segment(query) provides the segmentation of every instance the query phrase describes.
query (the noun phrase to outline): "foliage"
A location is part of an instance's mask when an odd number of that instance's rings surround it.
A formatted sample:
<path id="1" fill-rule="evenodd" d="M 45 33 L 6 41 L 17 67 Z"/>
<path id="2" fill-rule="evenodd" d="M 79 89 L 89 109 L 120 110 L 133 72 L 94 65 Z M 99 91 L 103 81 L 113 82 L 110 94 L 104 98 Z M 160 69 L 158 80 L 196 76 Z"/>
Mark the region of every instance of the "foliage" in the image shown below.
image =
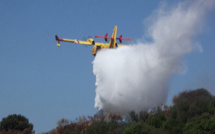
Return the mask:
<path id="1" fill-rule="evenodd" d="M 64 118 L 63 118 L 57 122 L 58 126 L 61 127 L 65 126 L 69 124 L 69 120 Z"/>
<path id="2" fill-rule="evenodd" d="M 191 119 L 196 116 L 200 115 L 204 112 L 209 112 L 209 106 L 211 102 L 213 97 L 212 96 L 207 90 L 203 89 L 196 89 L 198 90 L 189 91 L 185 91 L 181 93 L 177 96 L 174 97 L 173 100 L 174 105 L 172 109 L 173 109 L 173 113 L 171 115 L 175 117 L 173 118 L 178 118 L 180 121 L 185 122 Z"/>
<path id="3" fill-rule="evenodd" d="M 68 128 L 66 128 L 63 133 L 64 134 L 78 134 L 78 132 L 71 130 Z"/>
<path id="4" fill-rule="evenodd" d="M 149 115 L 149 113 L 145 111 L 141 111 L 140 110 L 139 115 L 134 111 L 130 111 L 132 112 L 129 112 L 130 121 L 134 123 L 140 121 L 146 121 L 148 119 Z"/>
<path id="5" fill-rule="evenodd" d="M 182 133 L 182 129 L 181 129 L 183 125 L 178 119 L 170 118 L 164 122 L 163 125 L 163 129 L 170 133 L 171 134 L 181 134 Z"/>
<path id="6" fill-rule="evenodd" d="M 0 131 L 6 132 L 13 131 L 19 131 L 27 133 L 31 133 L 33 129 L 33 124 L 29 123 L 28 119 L 25 117 L 21 115 L 12 114 L 14 115 L 10 115 L 7 117 L 2 119 L 2 121 L 0 123 Z"/>
<path id="7" fill-rule="evenodd" d="M 98 121 L 93 123 L 86 129 L 87 130 L 83 133 L 86 134 L 108 134 L 113 132 L 115 130 L 113 129 L 117 129 L 119 126 L 120 125 L 116 122 L 110 121 L 112 122 Z"/>
<path id="8" fill-rule="evenodd" d="M 173 99 L 173 104 L 176 105 L 177 105 L 178 101 L 184 99 L 182 98 L 187 98 L 189 102 L 195 101 L 193 100 L 197 97 L 203 96 L 202 97 L 208 98 L 207 97 L 211 99 L 212 99 L 212 95 L 205 89 L 204 88 L 200 88 L 200 89 L 193 90 L 191 91 L 187 91 L 181 92 L 178 96 L 174 96 Z"/>
<path id="9" fill-rule="evenodd" d="M 159 134 L 157 133 L 162 134 L 166 134 L 165 130 L 164 130 L 161 128 L 156 128 L 147 124 L 143 122 L 139 122 L 135 123 L 131 123 L 127 124 L 127 125 L 124 130 L 123 133 L 124 134 L 150 134 L 148 133 L 153 134 Z"/>
<path id="10" fill-rule="evenodd" d="M 211 114 L 215 114 L 215 97 L 213 97 L 213 99 L 209 106 L 209 111 Z"/>
<path id="11" fill-rule="evenodd" d="M 123 132 L 123 134 L 148 134 L 150 131 L 150 127 L 143 122 L 138 122 L 136 123 L 131 123 L 126 126 Z"/>
<path id="12" fill-rule="evenodd" d="M 132 111 L 129 113 L 131 121 L 134 122 L 138 122 L 138 113 L 137 115 L 135 111 Z"/>
<path id="13" fill-rule="evenodd" d="M 160 128 L 161 127 L 163 122 L 165 121 L 165 117 L 163 112 L 158 112 L 160 113 L 156 113 L 155 115 L 149 117 L 146 121 L 147 124 L 156 128 Z"/>
<path id="14" fill-rule="evenodd" d="M 184 134 L 189 134 L 193 133 L 198 134 L 214 134 L 215 132 L 215 118 L 211 118 L 209 113 L 204 113 L 200 116 L 195 118 L 196 119 L 191 120 L 186 123 L 184 128 L 183 131 Z"/>
<path id="15" fill-rule="evenodd" d="M 145 122 L 149 116 L 149 113 L 145 111 L 140 111 L 139 115 L 139 119 L 140 121 L 144 121 Z"/>

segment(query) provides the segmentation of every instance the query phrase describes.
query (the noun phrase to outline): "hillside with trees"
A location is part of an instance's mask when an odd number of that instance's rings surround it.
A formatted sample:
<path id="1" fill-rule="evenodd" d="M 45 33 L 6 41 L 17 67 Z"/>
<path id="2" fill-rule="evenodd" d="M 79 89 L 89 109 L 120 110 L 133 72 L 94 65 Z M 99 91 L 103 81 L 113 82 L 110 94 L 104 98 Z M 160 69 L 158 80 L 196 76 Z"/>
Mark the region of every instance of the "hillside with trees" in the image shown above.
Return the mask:
<path id="1" fill-rule="evenodd" d="M 103 112 L 105 111 L 100 111 L 93 116 L 89 116 L 87 117 L 83 116 L 78 118 L 75 122 L 70 122 L 66 119 L 63 119 L 58 122 L 58 126 L 56 129 L 44 134 L 101 134 L 99 133 L 106 134 L 150 134 L 199 134 L 215 134 L 215 96 L 213 96 L 205 89 L 197 89 L 195 90 L 185 91 L 180 93 L 173 98 L 173 105 L 169 106 L 161 104 L 161 105 L 148 111 L 142 111 L 138 113 L 131 111 L 128 118 L 124 119 L 123 117 L 118 114 Z"/>
<path id="2" fill-rule="evenodd" d="M 107 112 L 100 110 L 95 115 L 91 116 L 82 116 L 78 117 L 75 121 L 70 121 L 67 119 L 62 119 L 57 122 L 57 127 L 51 131 L 43 134 L 150 134 L 203 134 L 215 134 L 215 96 L 213 96 L 205 89 L 195 89 L 197 90 L 184 91 L 173 97 L 173 105 L 169 106 L 162 104 L 155 108 L 151 109 L 147 111 L 141 111 L 137 114 L 134 110 L 130 112 L 127 118 L 125 118 L 118 114 L 114 113 Z M 3 118 L 0 124 L 0 134 L 32 134 L 34 133 L 32 124 L 27 121 L 29 120 L 20 115 L 11 115 L 6 118 Z"/>

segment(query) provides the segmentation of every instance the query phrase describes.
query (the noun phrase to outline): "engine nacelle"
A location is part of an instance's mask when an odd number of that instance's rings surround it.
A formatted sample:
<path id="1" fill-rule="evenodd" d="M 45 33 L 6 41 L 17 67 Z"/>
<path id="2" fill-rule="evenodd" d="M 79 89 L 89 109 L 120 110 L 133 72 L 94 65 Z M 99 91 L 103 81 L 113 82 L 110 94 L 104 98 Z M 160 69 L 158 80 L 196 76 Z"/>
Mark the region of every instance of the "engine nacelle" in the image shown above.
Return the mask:
<path id="1" fill-rule="evenodd" d="M 86 41 L 89 42 L 94 45 L 95 44 L 94 39 L 90 38 Z"/>

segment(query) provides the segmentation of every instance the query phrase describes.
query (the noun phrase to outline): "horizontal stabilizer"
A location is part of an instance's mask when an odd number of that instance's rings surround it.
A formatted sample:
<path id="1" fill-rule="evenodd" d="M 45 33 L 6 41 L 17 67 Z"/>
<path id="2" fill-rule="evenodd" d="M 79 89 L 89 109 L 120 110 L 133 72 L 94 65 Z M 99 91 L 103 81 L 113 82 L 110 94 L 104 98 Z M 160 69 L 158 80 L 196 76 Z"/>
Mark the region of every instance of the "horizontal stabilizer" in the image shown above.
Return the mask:
<path id="1" fill-rule="evenodd" d="M 108 37 L 108 34 L 105 34 L 105 36 L 101 36 L 97 35 L 94 37 L 99 38 L 104 38 L 107 43 L 107 39 L 115 39 L 113 37 Z M 118 39 L 121 44 L 122 42 L 122 40 L 128 41 L 132 41 L 132 39 L 130 38 L 122 38 L 122 35 L 119 36 L 121 37 L 115 38 Z"/>
<path id="2" fill-rule="evenodd" d="M 133 40 L 130 38 L 122 38 L 122 36 L 121 34 L 119 38 L 115 38 L 118 39 L 121 44 L 122 42 L 122 40 L 131 41 Z"/>
<path id="3" fill-rule="evenodd" d="M 112 37 L 108 37 L 108 34 L 106 32 L 105 36 L 101 36 L 97 35 L 94 37 L 99 38 L 104 38 L 107 43 L 107 39 L 115 39 Z"/>

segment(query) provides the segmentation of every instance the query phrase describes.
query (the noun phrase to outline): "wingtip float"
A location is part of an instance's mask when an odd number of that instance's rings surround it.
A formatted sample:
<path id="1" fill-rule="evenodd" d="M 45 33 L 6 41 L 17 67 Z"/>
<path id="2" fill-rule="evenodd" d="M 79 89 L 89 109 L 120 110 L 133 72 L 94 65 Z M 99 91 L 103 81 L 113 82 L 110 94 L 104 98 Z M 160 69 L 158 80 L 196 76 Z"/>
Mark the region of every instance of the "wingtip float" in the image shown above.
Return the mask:
<path id="1" fill-rule="evenodd" d="M 95 42 L 94 39 L 90 38 L 86 41 L 83 41 L 74 39 L 70 39 L 60 38 L 56 35 L 55 36 L 56 41 L 58 41 L 57 46 L 60 47 L 60 42 L 67 42 L 79 44 L 88 45 L 93 45 L 92 51 L 92 55 L 94 55 L 95 57 L 96 54 L 100 49 L 109 48 L 115 49 L 117 47 L 127 46 L 129 45 L 117 44 L 117 41 L 118 39 L 121 44 L 122 42 L 122 40 L 128 41 L 132 41 L 132 39 L 130 38 L 122 38 L 122 35 L 119 36 L 121 37 L 116 37 L 117 33 L 117 26 L 115 26 L 111 37 L 108 37 L 108 35 L 106 32 L 105 36 L 102 36 L 96 35 L 95 38 L 105 38 L 103 39 L 107 42 L 109 40 L 111 41 L 108 43 L 103 43 Z"/>

